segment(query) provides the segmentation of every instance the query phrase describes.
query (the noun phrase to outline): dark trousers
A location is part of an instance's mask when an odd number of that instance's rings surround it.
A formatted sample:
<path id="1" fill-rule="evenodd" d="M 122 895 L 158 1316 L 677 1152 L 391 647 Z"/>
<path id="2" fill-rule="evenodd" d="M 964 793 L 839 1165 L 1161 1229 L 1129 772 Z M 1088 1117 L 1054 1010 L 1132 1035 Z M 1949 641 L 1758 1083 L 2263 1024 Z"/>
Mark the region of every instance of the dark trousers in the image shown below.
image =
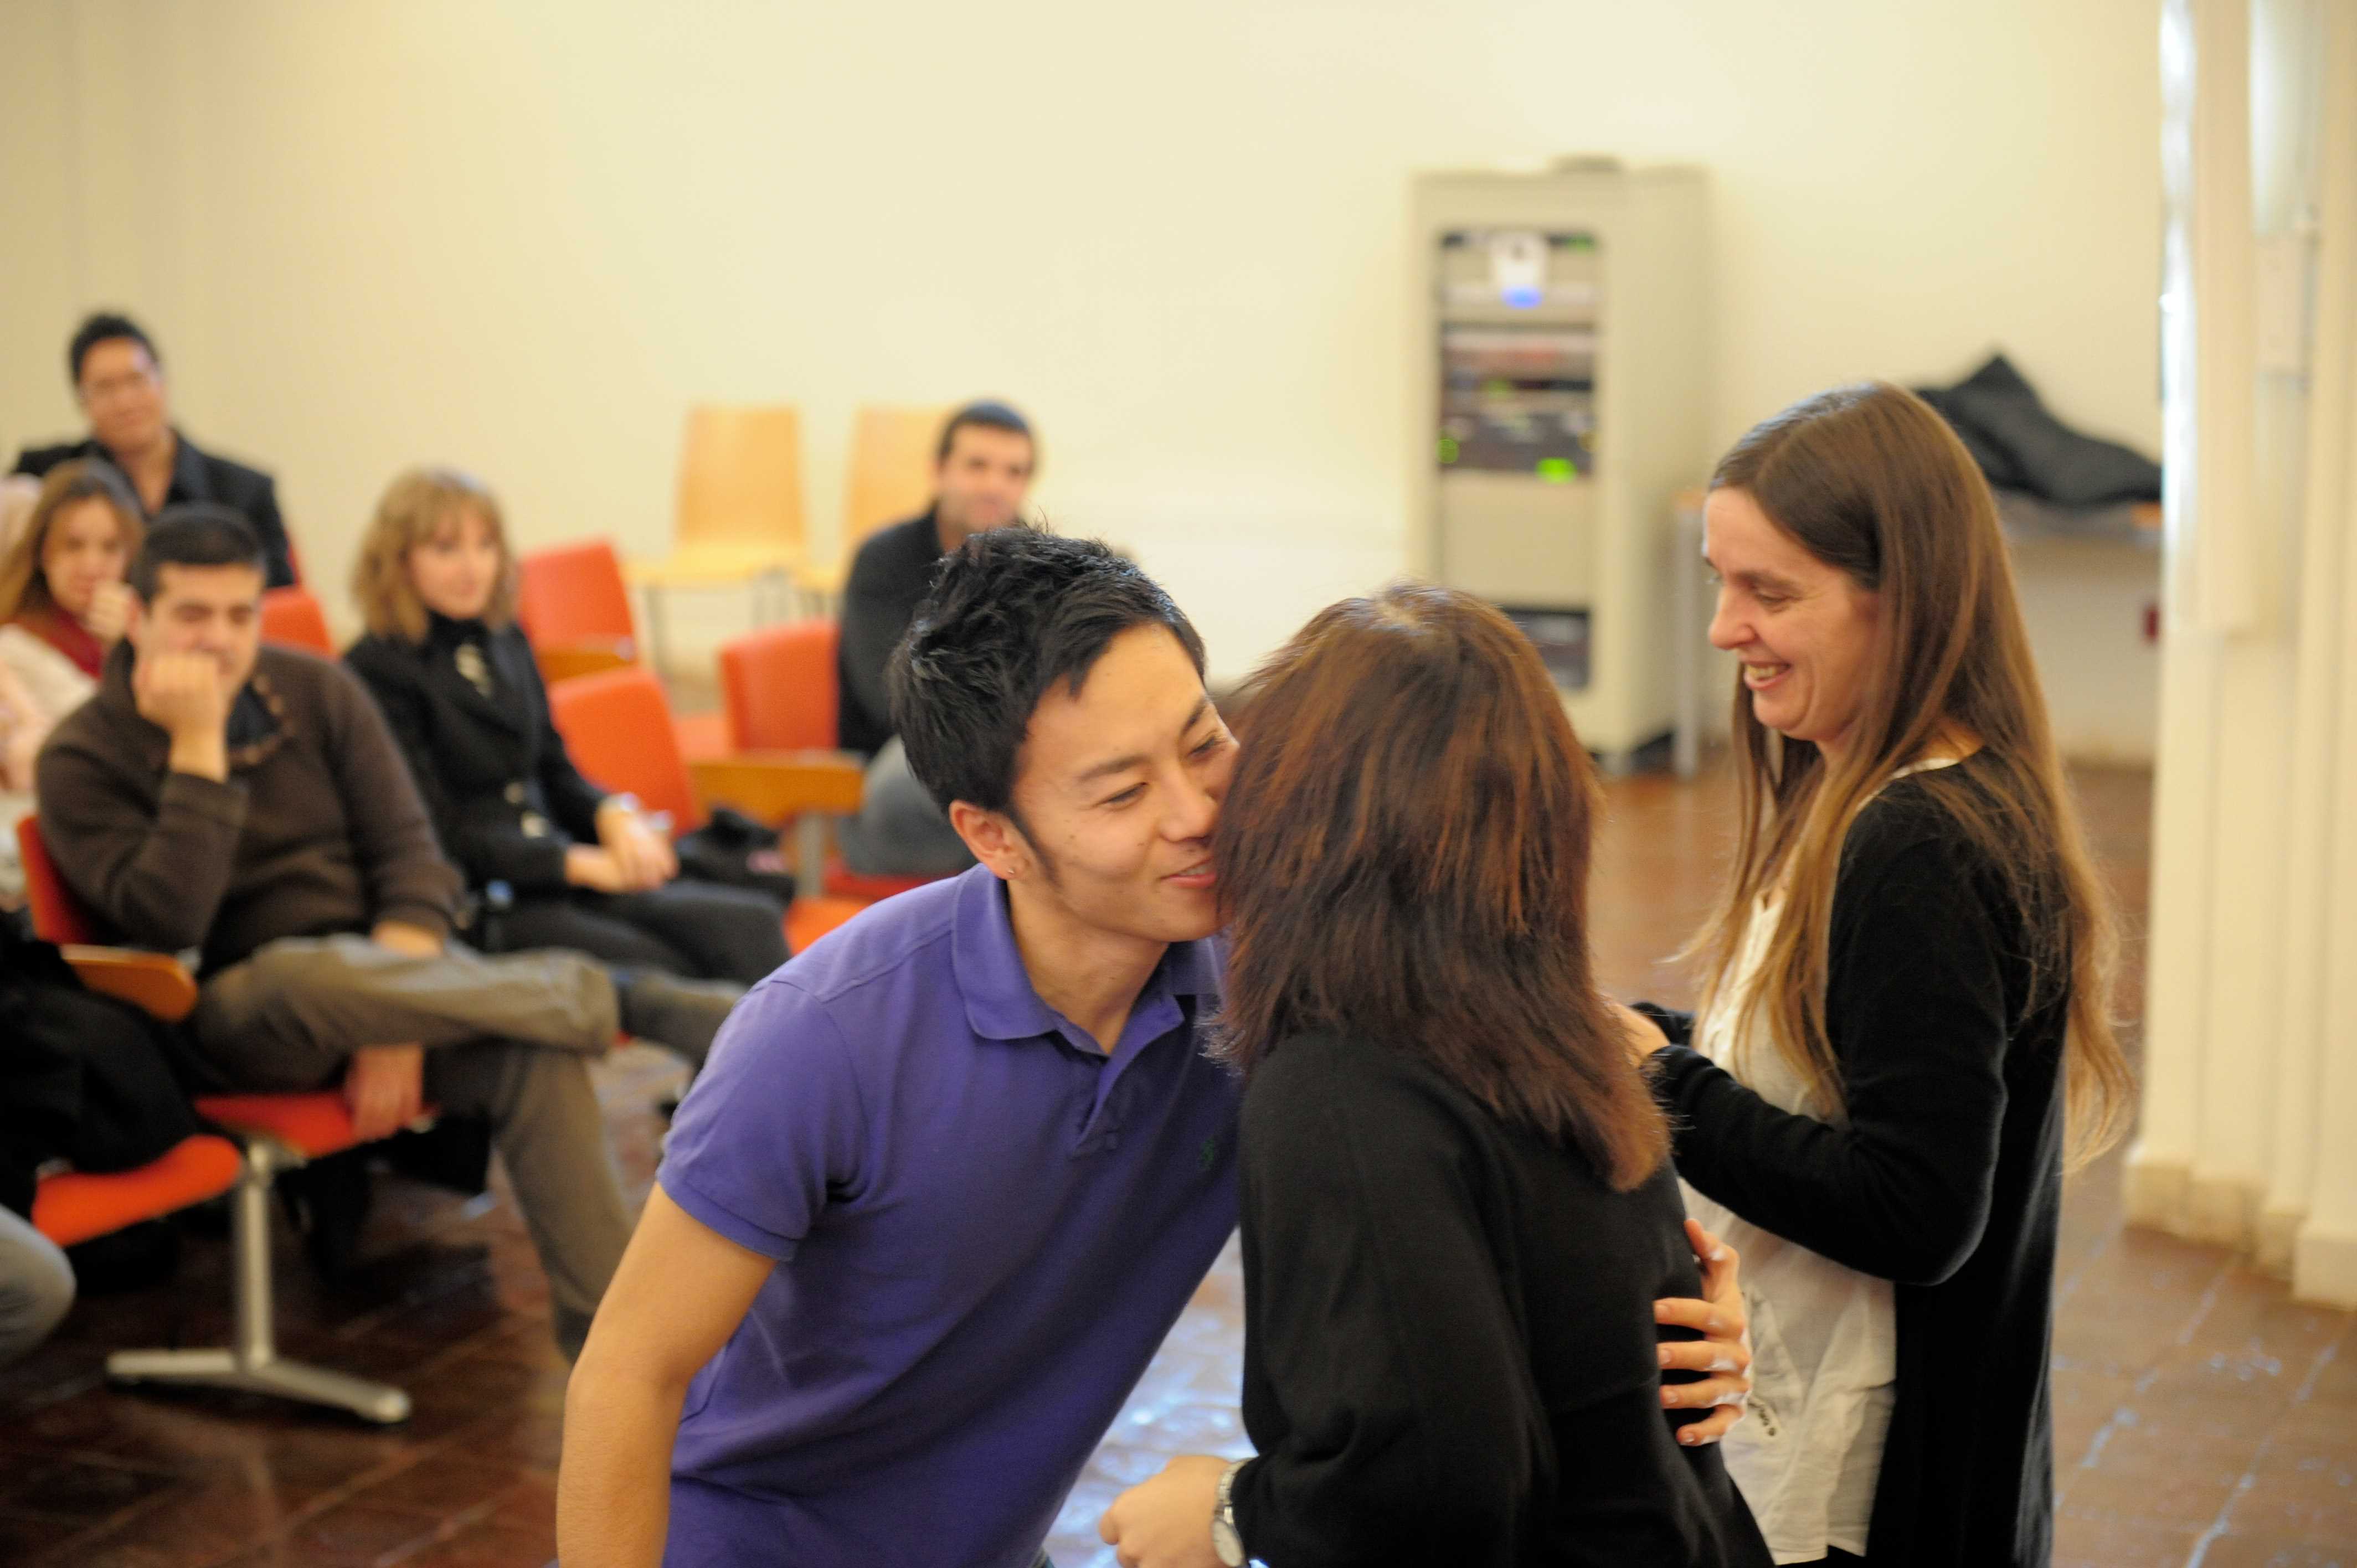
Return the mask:
<path id="1" fill-rule="evenodd" d="M 724 981 L 750 985 L 780 966 L 789 956 L 782 930 L 782 911 L 775 899 L 755 891 L 681 878 L 645 893 L 607 894 L 586 889 L 517 897 L 512 907 L 496 916 L 495 950 L 507 952 L 554 947 L 583 952 L 609 964 L 652 969 L 683 978 Z"/>

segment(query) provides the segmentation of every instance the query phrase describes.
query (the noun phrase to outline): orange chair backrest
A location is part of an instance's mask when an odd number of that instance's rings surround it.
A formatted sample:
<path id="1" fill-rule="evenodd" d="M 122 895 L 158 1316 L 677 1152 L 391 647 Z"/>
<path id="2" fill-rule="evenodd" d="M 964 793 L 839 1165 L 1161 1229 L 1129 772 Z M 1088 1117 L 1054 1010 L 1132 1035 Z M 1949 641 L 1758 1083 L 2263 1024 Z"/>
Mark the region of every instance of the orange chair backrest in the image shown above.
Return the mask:
<path id="1" fill-rule="evenodd" d="M 576 768 L 601 788 L 635 794 L 646 811 L 670 812 L 675 832 L 693 828 L 702 821 L 690 775 L 679 749 L 667 697 L 652 671 L 635 666 L 563 681 L 548 690 L 552 717 Z"/>
<path id="2" fill-rule="evenodd" d="M 27 897 L 37 936 L 45 940 L 61 944 L 98 942 L 102 938 L 95 922 L 62 877 L 47 851 L 36 817 L 28 815 L 18 822 L 16 829 Z"/>
<path id="3" fill-rule="evenodd" d="M 332 659 L 335 650 L 322 606 L 309 591 L 297 585 L 268 590 L 262 598 L 260 613 L 262 639 L 265 642 L 296 648 Z"/>
<path id="4" fill-rule="evenodd" d="M 630 642 L 634 636 L 633 616 L 620 562 L 611 542 L 602 538 L 528 553 L 519 557 L 518 622 L 535 645 L 554 645 L 587 640 Z"/>
<path id="5" fill-rule="evenodd" d="M 931 505 L 934 496 L 935 455 L 940 433 L 953 411 L 947 407 L 868 407 L 857 410 L 852 438 L 842 541 L 846 560 L 868 536 L 885 525 L 921 513 Z"/>
<path id="6" fill-rule="evenodd" d="M 698 404 L 688 410 L 678 469 L 675 542 L 682 547 L 701 544 L 800 544 L 805 540 L 799 413 L 791 405 L 738 405 Z"/>
<path id="7" fill-rule="evenodd" d="M 719 656 L 723 696 L 732 740 L 739 749 L 834 749 L 837 745 L 839 623 L 832 619 L 813 619 L 766 628 L 724 644 Z"/>

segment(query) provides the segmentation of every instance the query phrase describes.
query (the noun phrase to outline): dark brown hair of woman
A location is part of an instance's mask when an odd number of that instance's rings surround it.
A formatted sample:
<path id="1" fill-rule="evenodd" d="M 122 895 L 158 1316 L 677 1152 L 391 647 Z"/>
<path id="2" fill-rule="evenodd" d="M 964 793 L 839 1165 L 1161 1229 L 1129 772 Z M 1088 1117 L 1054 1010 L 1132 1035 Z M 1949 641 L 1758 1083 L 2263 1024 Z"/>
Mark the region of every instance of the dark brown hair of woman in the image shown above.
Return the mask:
<path id="1" fill-rule="evenodd" d="M 1879 596 L 1878 652 L 1843 767 L 1831 769 L 1815 744 L 1785 739 L 1759 722 L 1741 681 L 1736 682 L 1733 725 L 1738 823 L 1734 867 L 1721 902 L 1691 947 L 1705 963 L 1706 1005 L 1734 970 L 1749 912 L 1764 891 L 1781 886 L 1785 908 L 1752 991 L 1735 1004 L 1765 1024 L 1778 1051 L 1834 1104 L 1843 1097 L 1824 1017 L 1830 919 L 1844 835 L 1858 812 L 1898 770 L 1963 738 L 1978 746 L 1979 766 L 1916 774 L 1916 781 L 1997 871 L 2019 918 L 2034 977 L 2027 1008 L 2068 1007 L 2065 1077 L 2070 1161 L 2082 1165 L 2117 1138 L 2132 1110 L 2136 1085 L 2109 1015 L 2117 951 L 2111 899 L 2093 861 L 2053 738 L 1991 491 L 1962 443 L 1937 413 L 1914 394 L 1889 383 L 1864 383 L 1822 392 L 1760 424 L 1721 459 L 1710 486 L 1744 490 L 1769 520 L 1811 553 Z"/>
<path id="2" fill-rule="evenodd" d="M 1508 1123 L 1578 1148 L 1612 1188 L 1629 1190 L 1655 1170 L 1668 1154 L 1665 1123 L 1593 981 L 1585 919 L 1596 778 L 1534 649 L 1495 608 L 1453 590 L 1410 584 L 1322 610 L 1252 679 L 1241 704 L 1242 748 L 1213 840 L 1230 944 L 1220 1053 L 1246 1072 L 1289 1037 L 1318 1030 L 1419 1058 Z"/>

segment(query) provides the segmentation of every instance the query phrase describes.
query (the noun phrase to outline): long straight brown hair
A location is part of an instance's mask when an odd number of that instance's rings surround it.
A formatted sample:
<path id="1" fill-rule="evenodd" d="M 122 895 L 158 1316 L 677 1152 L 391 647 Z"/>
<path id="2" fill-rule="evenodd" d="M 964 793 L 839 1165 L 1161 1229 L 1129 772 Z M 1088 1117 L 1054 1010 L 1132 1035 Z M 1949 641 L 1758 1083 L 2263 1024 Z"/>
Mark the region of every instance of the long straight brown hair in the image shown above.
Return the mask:
<path id="1" fill-rule="evenodd" d="M 49 472 L 19 534 L 0 559 L 0 623 L 22 616 L 61 615 L 47 582 L 42 562 L 49 534 L 59 515 L 70 507 L 93 499 L 104 501 L 114 514 L 123 541 L 126 565 L 137 554 L 145 534 L 142 512 L 126 483 L 111 468 L 95 459 L 77 459 L 60 465 Z"/>
<path id="2" fill-rule="evenodd" d="M 1587 929 L 1587 871 L 1597 790 L 1593 771 L 1534 649 L 1496 609 L 1451 589 L 1404 585 L 1323 610 L 1254 676 L 1239 708 L 1243 746 L 1212 841 L 1230 943 L 1220 1053 L 1246 1072 L 1290 1036 L 1323 1029 L 1422 1058 L 1504 1121 L 1578 1148 L 1613 1188 L 1638 1185 L 1667 1156 L 1666 1125 L 1592 979 Z"/>
<path id="3" fill-rule="evenodd" d="M 1878 651 L 1842 765 L 1830 768 L 1817 745 L 1786 738 L 1760 724 L 1738 679 L 1733 713 L 1738 823 L 1734 869 L 1722 899 L 1691 947 L 1706 967 L 1705 1007 L 1733 1004 L 1831 1106 L 1844 1101 L 1825 1020 L 1830 920 L 1844 835 L 1861 809 L 1897 773 L 1960 732 L 1980 744 L 1973 768 L 1921 773 L 1914 779 L 1999 875 L 2018 918 L 2031 974 L 2024 1013 L 2067 1004 L 2065 1073 L 2070 1161 L 2083 1165 L 2116 1139 L 2129 1116 L 2136 1087 L 2109 1015 L 2117 951 L 2114 915 L 2061 769 L 1989 488 L 1962 444 L 1935 410 L 1904 389 L 1878 381 L 1832 390 L 1791 407 L 1751 429 L 1719 463 L 1711 486 L 1744 491 L 1777 528 L 1878 597 Z M 1744 997 L 1722 997 L 1758 898 L 1781 887 L 1783 908 L 1755 983 Z"/>

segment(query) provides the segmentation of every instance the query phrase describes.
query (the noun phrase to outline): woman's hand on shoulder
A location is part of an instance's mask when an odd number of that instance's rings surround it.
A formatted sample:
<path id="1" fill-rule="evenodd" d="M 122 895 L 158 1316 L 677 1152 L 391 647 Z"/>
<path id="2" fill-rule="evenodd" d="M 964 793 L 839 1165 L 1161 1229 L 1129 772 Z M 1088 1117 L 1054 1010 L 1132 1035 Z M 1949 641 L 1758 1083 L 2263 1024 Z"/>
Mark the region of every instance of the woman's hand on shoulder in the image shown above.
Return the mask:
<path id="1" fill-rule="evenodd" d="M 1619 1024 L 1632 1057 L 1641 1063 L 1670 1043 L 1659 1026 L 1642 1014 L 1617 1000 L 1607 998 L 1607 1005 Z"/>

